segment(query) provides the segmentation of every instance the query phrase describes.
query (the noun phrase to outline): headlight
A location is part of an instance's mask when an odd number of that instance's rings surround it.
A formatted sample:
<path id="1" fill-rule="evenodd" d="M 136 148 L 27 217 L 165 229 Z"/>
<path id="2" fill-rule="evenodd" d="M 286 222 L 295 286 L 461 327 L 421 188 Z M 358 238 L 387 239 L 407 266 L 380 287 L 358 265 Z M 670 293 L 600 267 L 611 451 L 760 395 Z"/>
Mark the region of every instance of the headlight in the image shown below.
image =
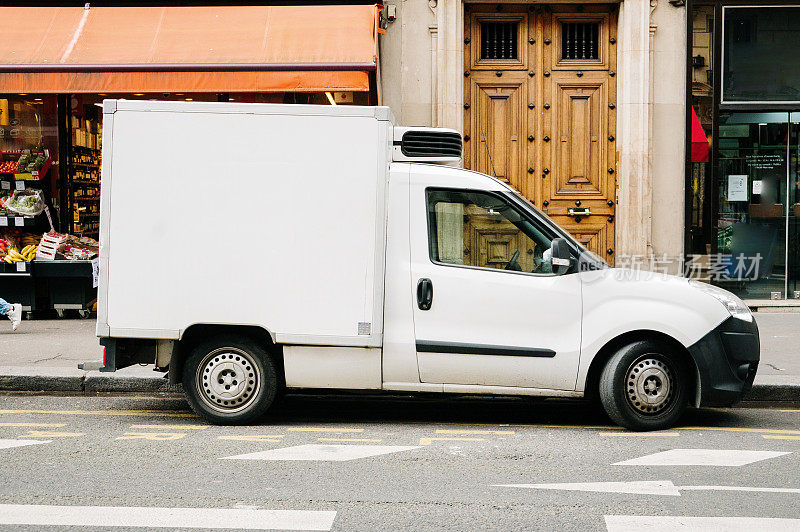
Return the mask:
<path id="1" fill-rule="evenodd" d="M 715 298 L 723 304 L 733 317 L 749 322 L 753 321 L 753 316 L 746 304 L 740 299 L 726 290 L 706 283 L 699 282 L 691 279 L 689 283 L 696 288 Z"/>

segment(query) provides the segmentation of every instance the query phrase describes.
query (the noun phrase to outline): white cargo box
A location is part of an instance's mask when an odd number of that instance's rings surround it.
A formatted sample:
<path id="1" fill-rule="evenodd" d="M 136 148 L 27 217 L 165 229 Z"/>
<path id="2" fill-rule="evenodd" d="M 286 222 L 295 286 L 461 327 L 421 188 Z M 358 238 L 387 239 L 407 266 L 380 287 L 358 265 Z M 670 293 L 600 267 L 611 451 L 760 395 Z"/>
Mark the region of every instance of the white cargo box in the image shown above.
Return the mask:
<path id="1" fill-rule="evenodd" d="M 202 323 L 264 326 L 277 342 L 316 345 L 380 346 L 382 331 L 385 195 L 392 144 L 391 114 L 387 108 L 106 100 L 104 106 L 100 240 L 100 277 L 97 332 L 100 337 L 178 339 L 190 325 Z"/>

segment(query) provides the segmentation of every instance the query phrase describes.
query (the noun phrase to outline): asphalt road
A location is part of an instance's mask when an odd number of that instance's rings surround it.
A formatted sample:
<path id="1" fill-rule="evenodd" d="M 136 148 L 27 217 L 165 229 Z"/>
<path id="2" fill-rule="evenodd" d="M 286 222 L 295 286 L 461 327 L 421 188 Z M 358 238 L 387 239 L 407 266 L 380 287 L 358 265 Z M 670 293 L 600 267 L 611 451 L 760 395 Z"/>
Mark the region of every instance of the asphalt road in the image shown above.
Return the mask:
<path id="1" fill-rule="evenodd" d="M 800 408 L 699 410 L 689 413 L 678 428 L 666 432 L 638 434 L 621 430 L 589 406 L 579 403 L 502 399 L 399 397 L 369 399 L 340 396 L 288 397 L 278 412 L 258 426 L 229 427 L 209 426 L 193 415 L 178 397 L 75 397 L 0 395 L 0 530 L 104 530 L 117 525 L 135 525 L 152 529 L 209 528 L 355 530 L 706 530 L 714 524 L 730 529 L 800 530 Z M 609 483 L 572 486 L 576 490 L 546 489 L 540 484 Z M 714 517 L 723 522 L 673 518 Z M 650 516 L 645 522 L 617 516 Z M 619 463 L 639 459 L 652 465 Z"/>

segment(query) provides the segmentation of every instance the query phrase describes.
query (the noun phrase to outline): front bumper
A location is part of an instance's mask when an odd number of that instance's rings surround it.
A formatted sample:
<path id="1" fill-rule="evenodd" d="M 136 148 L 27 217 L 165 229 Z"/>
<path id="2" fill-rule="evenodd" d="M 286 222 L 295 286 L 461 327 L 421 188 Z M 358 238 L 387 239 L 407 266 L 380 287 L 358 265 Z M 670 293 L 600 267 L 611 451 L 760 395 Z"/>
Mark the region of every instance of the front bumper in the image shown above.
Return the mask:
<path id="1" fill-rule="evenodd" d="M 739 401 L 752 387 L 760 358 L 760 344 L 758 328 L 754 320 L 750 322 L 730 317 L 697 342 L 688 348 L 697 366 L 699 382 L 699 406 L 729 406 Z"/>

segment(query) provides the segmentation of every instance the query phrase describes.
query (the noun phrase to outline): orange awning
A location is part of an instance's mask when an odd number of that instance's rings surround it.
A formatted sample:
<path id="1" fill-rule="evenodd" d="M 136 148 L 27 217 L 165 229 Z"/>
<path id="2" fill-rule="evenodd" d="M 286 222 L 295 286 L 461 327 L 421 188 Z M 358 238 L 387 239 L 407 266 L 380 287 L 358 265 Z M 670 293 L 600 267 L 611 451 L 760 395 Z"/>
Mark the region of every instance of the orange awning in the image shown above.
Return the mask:
<path id="1" fill-rule="evenodd" d="M 368 71 L 376 69 L 377 9 L 375 5 L 317 6 L 147 7 L 94 7 L 90 8 L 0 7 L 0 18 L 4 26 L 4 44 L 0 52 L 0 92 L 52 93 L 57 92 L 206 92 L 367 91 L 369 87 Z"/>

